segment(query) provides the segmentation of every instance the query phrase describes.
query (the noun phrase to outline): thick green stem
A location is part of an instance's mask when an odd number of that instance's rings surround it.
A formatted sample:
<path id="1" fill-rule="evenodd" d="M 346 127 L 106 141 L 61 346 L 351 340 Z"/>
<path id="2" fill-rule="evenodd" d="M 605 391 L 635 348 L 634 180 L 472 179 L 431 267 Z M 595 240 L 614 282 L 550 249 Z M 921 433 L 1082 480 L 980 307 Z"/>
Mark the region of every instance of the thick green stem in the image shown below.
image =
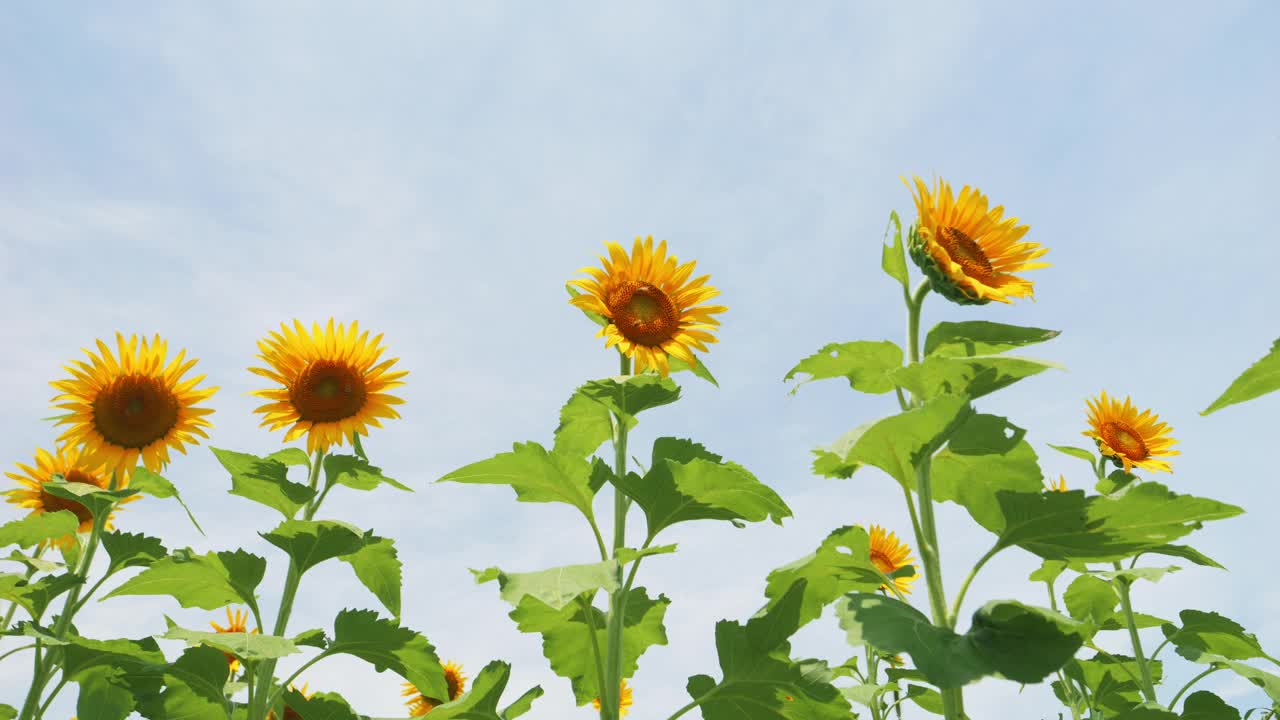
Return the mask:
<path id="1" fill-rule="evenodd" d="M 605 686 L 600 689 L 602 720 L 618 720 L 620 716 L 621 688 L 622 637 L 626 606 L 626 593 L 619 564 L 618 571 L 618 587 L 610 597 L 610 608 L 606 638 Z M 613 558 L 617 557 L 619 550 L 625 546 L 628 503 L 625 495 L 615 488 L 614 495 L 614 519 Z M 614 473 L 617 478 L 625 477 L 628 426 L 621 416 L 614 418 L 614 437 L 613 442 L 615 454 Z M 631 359 L 620 353 L 620 374 L 626 376 L 631 374 Z"/>
<path id="2" fill-rule="evenodd" d="M 1141 688 L 1146 699 L 1151 702 L 1157 702 L 1151 670 L 1143 652 L 1130 597 L 1129 588 L 1129 581 L 1122 576 L 1115 578 L 1114 585 L 1120 596 L 1122 610 L 1125 618 L 1133 649 L 1135 660 L 1140 672 L 1142 684 Z M 1112 564 L 1117 571 L 1123 570 L 1121 563 L 1117 562 Z"/>

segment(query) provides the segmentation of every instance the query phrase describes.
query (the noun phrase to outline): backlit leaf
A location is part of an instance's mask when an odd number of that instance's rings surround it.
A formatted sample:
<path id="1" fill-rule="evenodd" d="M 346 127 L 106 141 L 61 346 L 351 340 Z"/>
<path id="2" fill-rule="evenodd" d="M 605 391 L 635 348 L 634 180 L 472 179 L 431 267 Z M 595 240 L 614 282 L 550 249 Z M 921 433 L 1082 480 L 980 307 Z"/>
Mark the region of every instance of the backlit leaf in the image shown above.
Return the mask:
<path id="1" fill-rule="evenodd" d="M 846 378 L 853 389 L 870 394 L 880 394 L 891 392 L 896 386 L 891 376 L 894 371 L 902 366 L 904 355 L 902 349 L 894 343 L 887 341 L 856 341 L 843 343 L 832 343 L 824 346 L 814 354 L 802 360 L 786 374 L 784 381 L 799 379 L 790 392 L 794 394 L 800 386 L 815 381 L 840 377 Z"/>
<path id="2" fill-rule="evenodd" d="M 315 497 L 315 489 L 287 480 L 288 465 L 280 461 L 233 451 L 211 448 L 217 459 L 232 476 L 232 488 L 229 492 L 273 508 L 289 519 Z"/>
<path id="3" fill-rule="evenodd" d="M 1250 400 L 1280 389 L 1280 338 L 1273 343 L 1270 352 L 1255 363 L 1234 380 L 1223 394 L 1200 414 L 1207 415 L 1231 405 Z"/>

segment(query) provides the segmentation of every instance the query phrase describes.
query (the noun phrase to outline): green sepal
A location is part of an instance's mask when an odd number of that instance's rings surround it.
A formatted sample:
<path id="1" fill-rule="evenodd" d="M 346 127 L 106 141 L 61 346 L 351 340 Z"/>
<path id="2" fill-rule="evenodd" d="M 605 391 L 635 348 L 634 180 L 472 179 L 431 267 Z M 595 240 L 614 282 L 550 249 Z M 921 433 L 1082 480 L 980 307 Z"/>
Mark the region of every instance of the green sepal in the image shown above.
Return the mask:
<path id="1" fill-rule="evenodd" d="M 930 281 L 932 290 L 948 300 L 960 305 L 987 305 L 991 300 L 976 297 L 957 285 L 950 277 L 944 269 L 939 267 L 926 248 L 926 242 L 916 227 L 912 226 L 909 235 L 908 251 L 913 261 Z"/>

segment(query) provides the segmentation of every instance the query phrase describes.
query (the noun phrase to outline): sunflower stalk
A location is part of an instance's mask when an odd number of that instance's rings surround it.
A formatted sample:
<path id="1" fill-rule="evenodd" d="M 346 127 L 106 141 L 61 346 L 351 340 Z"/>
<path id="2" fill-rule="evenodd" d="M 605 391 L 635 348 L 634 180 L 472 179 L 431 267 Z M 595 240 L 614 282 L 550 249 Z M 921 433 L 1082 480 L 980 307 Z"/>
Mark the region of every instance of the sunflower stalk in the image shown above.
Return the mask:
<path id="1" fill-rule="evenodd" d="M 618 587 L 611 596 L 605 651 L 606 655 L 604 678 L 605 686 L 600 689 L 602 720 L 616 720 L 620 717 L 621 691 L 622 634 L 626 603 L 626 588 L 623 582 L 621 565 L 617 567 Z M 615 487 L 614 496 L 614 522 L 613 555 L 616 559 L 621 548 L 626 547 L 626 517 L 628 508 L 627 497 Z M 614 423 L 615 477 L 622 478 L 626 474 L 627 426 L 624 417 L 615 414 Z M 620 353 L 620 375 L 626 376 L 631 374 L 631 360 L 624 354 Z"/>

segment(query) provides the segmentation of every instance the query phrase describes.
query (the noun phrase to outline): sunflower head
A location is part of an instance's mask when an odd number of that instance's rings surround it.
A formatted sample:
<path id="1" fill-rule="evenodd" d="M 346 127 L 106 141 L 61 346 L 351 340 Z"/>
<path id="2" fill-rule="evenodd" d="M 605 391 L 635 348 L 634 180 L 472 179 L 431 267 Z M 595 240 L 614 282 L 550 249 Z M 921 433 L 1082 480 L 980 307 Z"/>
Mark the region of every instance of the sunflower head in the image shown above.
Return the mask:
<path id="1" fill-rule="evenodd" d="M 404 384 L 401 380 L 408 372 L 391 370 L 397 359 L 379 360 L 384 351 L 381 333 L 370 340 L 368 330 L 361 334 L 357 323 L 335 325 L 332 317 L 324 329 L 315 323 L 309 331 L 296 319 L 292 328 L 282 323 L 281 330 L 258 342 L 259 357 L 268 367 L 248 369 L 274 382 L 278 386 L 250 394 L 272 401 L 254 410 L 264 416 L 261 425 L 273 431 L 287 426 L 284 443 L 306 434 L 308 452 L 327 451 L 331 446 L 341 445 L 354 433 L 368 435 L 368 426 L 381 427 L 380 418 L 394 419 L 400 416 L 392 406 L 404 401 L 385 392 Z"/>
<path id="2" fill-rule="evenodd" d="M 895 533 L 887 532 L 883 527 L 873 524 L 870 528 L 870 561 L 886 576 L 902 568 L 913 565 L 910 547 L 900 542 Z M 901 593 L 909 594 L 911 585 L 920 576 L 916 573 L 910 576 L 894 578 L 894 584 Z M 888 589 L 882 585 L 882 589 Z"/>
<path id="3" fill-rule="evenodd" d="M 256 628 L 251 631 L 247 629 L 247 612 L 240 610 L 233 611 L 229 607 L 225 609 L 228 624 L 224 627 L 215 622 L 210 622 L 211 627 L 218 633 L 242 633 L 257 634 Z M 239 670 L 241 664 L 236 656 L 228 653 L 224 653 L 228 661 L 229 672 L 233 674 Z M 305 694 L 305 685 L 303 691 Z"/>
<path id="4" fill-rule="evenodd" d="M 1033 283 L 1015 275 L 1023 271 L 1047 267 L 1045 263 L 1033 262 L 1049 251 L 1036 243 L 1021 241 L 1030 227 L 1018 224 L 1017 218 L 1003 218 L 1003 207 L 988 208 L 988 198 L 975 188 L 965 185 L 956 197 L 948 183 L 938 180 L 933 191 L 917 176 L 911 189 L 918 213 L 917 223 L 911 233 L 909 247 L 912 258 L 930 280 L 934 291 L 959 304 L 985 304 L 993 300 L 1009 304 L 1014 297 L 1033 297 Z"/>
<path id="5" fill-rule="evenodd" d="M 1179 451 L 1171 448 L 1178 441 L 1169 436 L 1171 428 L 1148 409 L 1139 412 L 1128 397 L 1122 402 L 1103 391 L 1098 398 L 1087 400 L 1089 429 L 1081 433 L 1095 440 L 1101 453 L 1123 467 L 1126 473 L 1137 467 L 1151 471 L 1172 472 L 1171 466 L 1161 458 L 1179 455 Z"/>
<path id="6" fill-rule="evenodd" d="M 692 367 L 698 363 L 692 350 L 708 351 L 706 344 L 717 342 L 713 332 L 720 323 L 714 316 L 727 310 L 726 306 L 702 304 L 720 294 L 717 288 L 707 285 L 709 274 L 691 279 L 696 262 L 679 263 L 675 256 L 667 254 L 666 240 L 655 248 L 651 237 L 636 237 L 630 257 L 616 242 L 607 242 L 608 257 L 599 256 L 604 269 L 589 267 L 581 269 L 589 278 L 571 280 L 569 284 L 584 291 L 570 300 L 571 304 L 608 320 L 597 335 L 606 338 L 606 347 L 616 346 L 626 356 L 634 359 L 636 374 L 652 367 L 663 375 L 669 374 L 669 356 L 678 358 Z"/>
<path id="7" fill-rule="evenodd" d="M 1045 480 L 1045 489 L 1050 492 L 1067 492 L 1068 490 L 1064 475 L 1060 475 L 1060 477 L 1057 481 L 1049 480 Z"/>
<path id="8" fill-rule="evenodd" d="M 633 692 L 626 679 L 623 679 L 620 684 L 619 703 L 619 716 L 626 716 L 629 712 L 630 707 L 633 705 Z M 592 700 L 592 704 L 596 711 L 601 711 L 601 702 L 599 697 Z"/>
<path id="9" fill-rule="evenodd" d="M 420 717 L 427 714 L 438 706 L 457 699 L 464 692 L 467 680 L 461 665 L 455 662 L 449 661 L 443 667 L 449 695 L 447 699 L 426 698 L 412 683 L 403 683 L 402 697 L 406 698 L 405 704 L 409 709 L 410 717 Z"/>
<path id="10" fill-rule="evenodd" d="M 34 457 L 34 466 L 16 463 L 22 474 L 6 472 L 7 476 L 17 481 L 19 487 L 5 492 L 8 502 L 29 510 L 31 514 L 50 513 L 65 510 L 74 513 L 79 522 L 78 531 L 82 533 L 92 531 L 93 517 L 91 511 L 80 503 L 49 493 L 44 487 L 59 475 L 67 482 L 80 482 L 106 489 L 110 486 L 111 474 L 99 461 L 86 456 L 80 447 L 63 446 L 54 455 L 43 449 L 38 449 Z M 68 548 L 77 540 L 73 534 L 52 541 L 57 547 Z M 120 500 L 121 504 L 136 501 L 140 495 L 132 495 Z M 103 528 L 108 530 L 112 528 L 110 516 Z"/>
<path id="11" fill-rule="evenodd" d="M 195 406 L 213 395 L 218 388 L 196 388 L 205 376 L 184 379 L 184 375 L 196 365 L 196 359 L 186 360 L 186 350 L 181 351 L 166 364 L 168 344 L 157 335 L 151 342 L 132 336 L 127 340 L 117 332 L 117 347 L 114 355 L 105 342 L 97 340 L 98 354 L 86 349 L 87 361 L 76 361 L 64 367 L 72 377 L 50 383 L 60 394 L 53 399 L 54 407 L 69 411 L 56 422 L 70 426 L 58 439 L 59 443 L 84 446 L 86 454 L 117 473 L 120 488 L 126 486 L 130 474 L 140 461 L 150 470 L 157 471 L 169 462 L 170 448 L 186 454 L 184 444 L 197 444 L 196 436 L 208 438 L 205 429 L 211 426 L 206 417 L 214 410 Z"/>

